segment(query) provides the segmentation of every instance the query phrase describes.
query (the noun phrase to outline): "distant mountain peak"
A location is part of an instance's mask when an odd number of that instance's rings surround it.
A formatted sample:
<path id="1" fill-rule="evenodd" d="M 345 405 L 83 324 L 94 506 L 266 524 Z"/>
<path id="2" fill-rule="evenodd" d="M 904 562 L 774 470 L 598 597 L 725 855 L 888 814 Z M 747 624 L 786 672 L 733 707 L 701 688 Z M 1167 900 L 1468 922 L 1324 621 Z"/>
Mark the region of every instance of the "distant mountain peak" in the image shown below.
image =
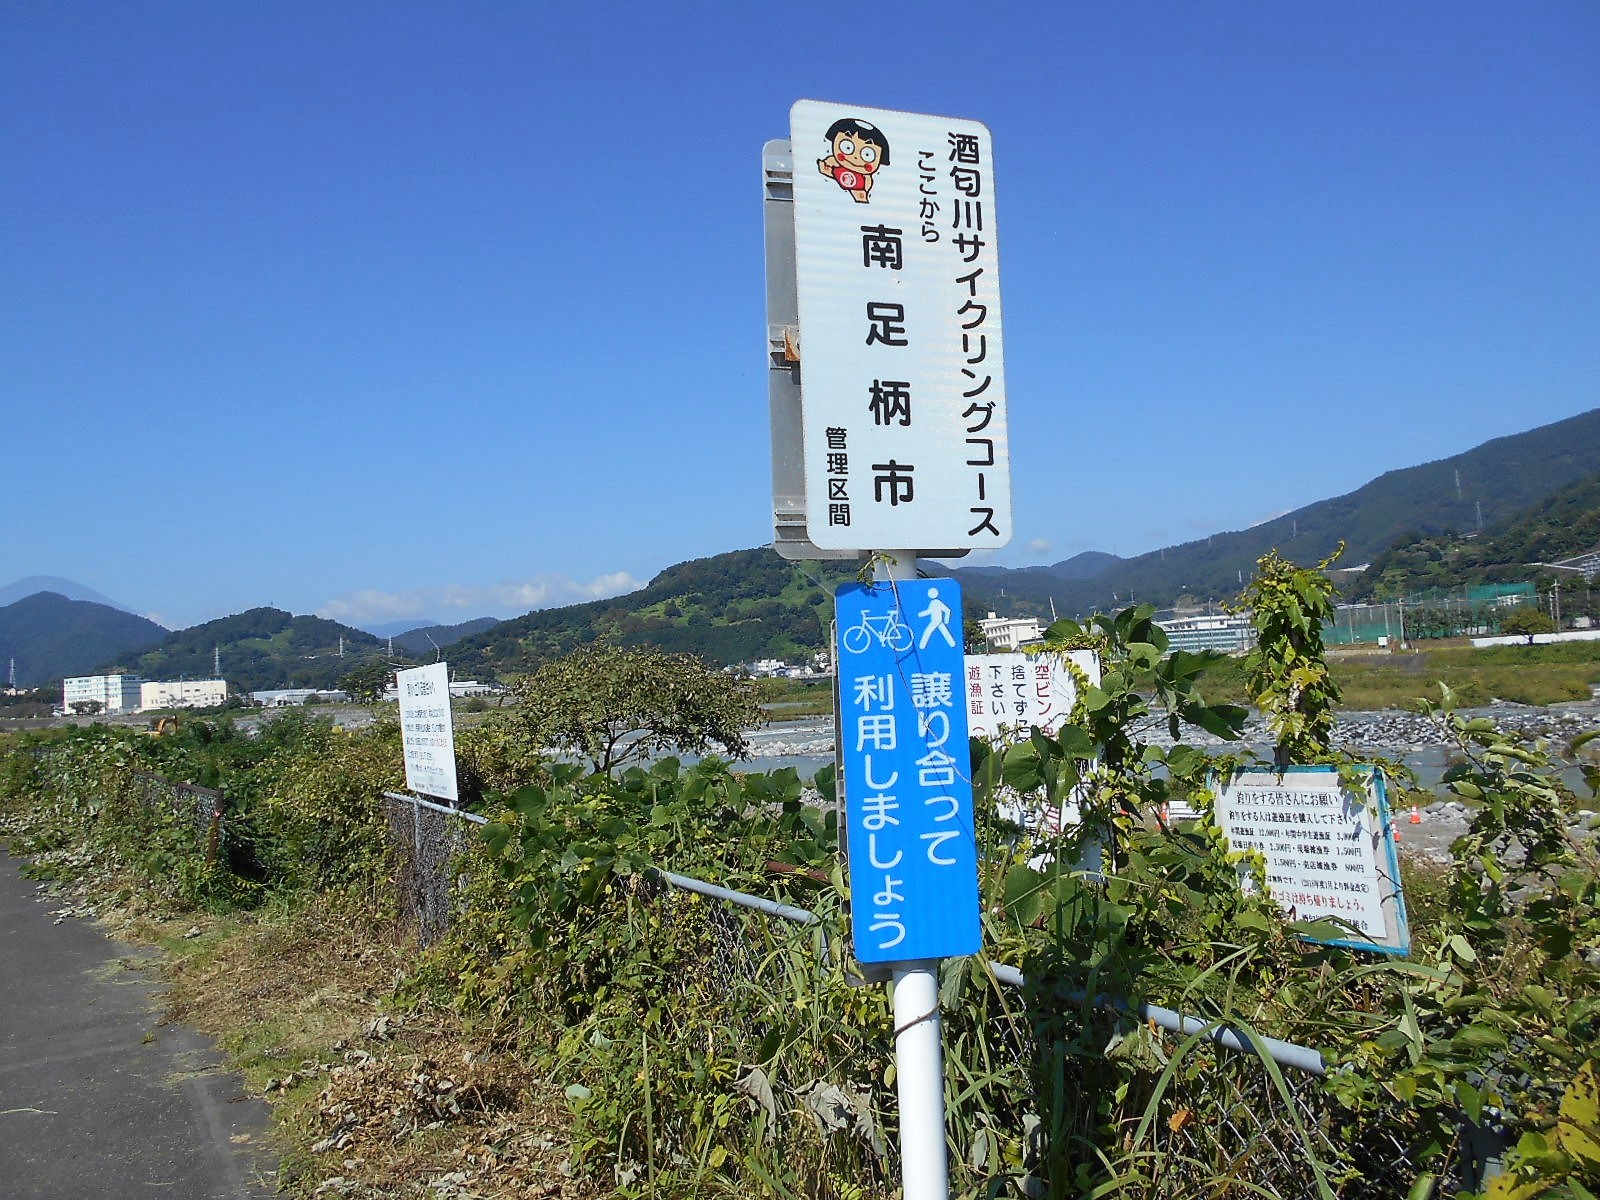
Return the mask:
<path id="1" fill-rule="evenodd" d="M 1123 561 L 1118 555 L 1100 551 L 1085 551 L 1069 558 L 1053 564 L 1047 569 L 1052 574 L 1064 579 L 1080 579 L 1084 580 L 1096 578 L 1111 567 Z"/>
<path id="2" fill-rule="evenodd" d="M 0 588 L 0 608 L 40 592 L 54 593 L 70 600 L 87 601 L 103 605 L 124 612 L 134 612 L 131 608 L 71 579 L 55 576 L 28 576 Z"/>

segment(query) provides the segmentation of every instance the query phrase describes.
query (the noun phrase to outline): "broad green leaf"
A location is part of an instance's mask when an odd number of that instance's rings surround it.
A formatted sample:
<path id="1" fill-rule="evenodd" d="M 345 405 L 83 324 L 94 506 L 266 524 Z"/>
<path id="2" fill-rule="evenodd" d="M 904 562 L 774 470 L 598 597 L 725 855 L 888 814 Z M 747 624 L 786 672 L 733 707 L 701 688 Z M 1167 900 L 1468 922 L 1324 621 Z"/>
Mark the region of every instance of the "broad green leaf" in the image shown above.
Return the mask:
<path id="1" fill-rule="evenodd" d="M 1457 1080 L 1454 1086 L 1456 1100 L 1469 1119 L 1476 1125 L 1481 1123 L 1483 1100 L 1482 1093 L 1465 1080 Z"/>
<path id="2" fill-rule="evenodd" d="M 1167 766 L 1174 775 L 1191 775 L 1205 764 L 1205 754 L 1195 747 L 1179 744 L 1171 748 L 1167 755 Z"/>
<path id="3" fill-rule="evenodd" d="M 1043 786 L 1045 781 L 1044 769 L 1038 750 L 1030 741 L 1013 746 L 1006 752 L 1003 765 L 1002 776 L 1006 785 L 1023 792 L 1031 792 Z"/>
<path id="4" fill-rule="evenodd" d="M 1505 1034 L 1499 1030 L 1483 1024 L 1471 1024 L 1458 1031 L 1452 1039 L 1452 1043 L 1457 1049 L 1472 1050 L 1497 1050 L 1506 1048 L 1507 1042 Z"/>

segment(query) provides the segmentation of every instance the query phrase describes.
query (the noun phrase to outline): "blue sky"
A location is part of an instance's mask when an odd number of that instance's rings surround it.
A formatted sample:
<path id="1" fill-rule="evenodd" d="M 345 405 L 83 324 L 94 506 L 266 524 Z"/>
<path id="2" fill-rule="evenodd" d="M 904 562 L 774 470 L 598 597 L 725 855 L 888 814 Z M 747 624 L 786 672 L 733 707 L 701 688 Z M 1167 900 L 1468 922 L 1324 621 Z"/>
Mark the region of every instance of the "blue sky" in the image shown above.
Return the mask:
<path id="1" fill-rule="evenodd" d="M 1251 3 L 658 5 L 97 3 L 13 0 L 0 12 L 0 418 L 7 499 L 0 535 L 0 579 L 65 574 L 176 627 L 264 603 L 356 622 L 505 615 L 628 589 L 674 562 L 771 540 L 759 151 L 802 96 L 981 119 L 994 133 L 1017 539 L 994 562 L 1049 563 L 1090 548 L 1128 555 L 1257 521 L 1407 466 L 1600 406 L 1600 7 L 1592 3 Z"/>

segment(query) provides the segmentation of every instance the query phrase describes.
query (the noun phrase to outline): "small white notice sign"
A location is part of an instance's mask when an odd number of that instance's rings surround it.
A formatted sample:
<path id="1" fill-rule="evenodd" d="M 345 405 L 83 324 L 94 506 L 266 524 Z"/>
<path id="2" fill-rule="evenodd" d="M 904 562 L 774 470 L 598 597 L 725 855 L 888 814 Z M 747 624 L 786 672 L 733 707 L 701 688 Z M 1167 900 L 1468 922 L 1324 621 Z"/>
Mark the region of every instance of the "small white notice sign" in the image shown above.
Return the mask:
<path id="1" fill-rule="evenodd" d="M 1367 771 L 1365 789 L 1350 789 L 1332 767 L 1290 767 L 1284 772 L 1242 772 L 1216 782 L 1215 818 L 1233 851 L 1254 850 L 1263 855 L 1269 892 L 1275 901 L 1299 920 L 1340 919 L 1358 931 L 1333 943 L 1400 954 L 1409 952 L 1409 935 L 1382 773 Z"/>
<path id="2" fill-rule="evenodd" d="M 1091 685 L 1098 685 L 1100 678 L 1099 663 L 1093 651 L 1079 650 L 1062 653 L 1050 652 L 1033 655 L 1010 653 L 966 655 L 964 694 L 970 734 L 1001 742 L 1010 734 L 1025 737 L 1031 728 L 1054 735 L 1068 718 L 1078 695 L 1077 672 Z"/>
<path id="3" fill-rule="evenodd" d="M 404 749 L 407 787 L 418 794 L 445 799 L 454 804 L 458 799 L 458 792 L 447 664 L 441 662 L 396 673 Z"/>
<path id="4" fill-rule="evenodd" d="M 971 735 L 987 738 L 1002 752 L 1005 746 L 1025 741 L 1034 729 L 1055 736 L 1067 721 L 1078 696 L 1080 678 L 1089 686 L 1098 686 L 1101 676 L 1099 658 L 1091 649 L 1036 654 L 1010 653 L 966 655 L 963 695 Z M 999 804 L 1001 815 L 1025 827 L 1057 834 L 1080 823 L 1079 804 L 1075 798 L 1066 799 L 1060 807 L 1048 804 L 1040 797 L 1028 797 L 1003 788 Z"/>

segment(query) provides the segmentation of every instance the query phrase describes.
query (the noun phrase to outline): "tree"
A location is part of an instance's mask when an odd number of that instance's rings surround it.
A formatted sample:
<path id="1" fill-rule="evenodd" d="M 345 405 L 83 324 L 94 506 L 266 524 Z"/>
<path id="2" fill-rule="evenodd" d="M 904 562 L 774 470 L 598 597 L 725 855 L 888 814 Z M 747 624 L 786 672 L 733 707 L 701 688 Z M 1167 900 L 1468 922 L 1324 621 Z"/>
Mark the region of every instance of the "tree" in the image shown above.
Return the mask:
<path id="1" fill-rule="evenodd" d="M 101 713 L 104 707 L 101 701 L 93 700 L 74 701 L 70 706 L 73 712 L 78 715 L 95 715 Z"/>
<path id="2" fill-rule="evenodd" d="M 1317 762 L 1329 754 L 1340 691 L 1326 664 L 1321 629 L 1335 617 L 1334 587 L 1325 571 L 1344 549 L 1342 544 L 1314 569 L 1301 568 L 1272 551 L 1258 560 L 1255 576 L 1242 595 L 1257 636 L 1256 649 L 1245 658 L 1247 691 L 1253 703 L 1262 711 L 1276 740 L 1275 766 Z"/>
<path id="3" fill-rule="evenodd" d="M 1528 644 L 1532 645 L 1535 635 L 1555 632 L 1556 628 L 1554 620 L 1540 608 L 1523 606 L 1513 609 L 1501 621 L 1501 629 L 1504 634 L 1520 636 L 1525 636 Z"/>
<path id="4" fill-rule="evenodd" d="M 357 665 L 337 681 L 337 686 L 359 702 L 376 702 L 386 689 L 394 684 L 394 668 L 380 659 L 370 659 Z"/>
<path id="5" fill-rule="evenodd" d="M 521 735 L 540 747 L 554 747 L 584 756 L 596 773 L 609 773 L 620 765 L 669 749 L 703 754 L 716 746 L 735 758 L 748 753 L 745 731 L 763 721 L 763 713 L 754 684 L 717 671 L 692 655 L 667 653 L 651 647 L 619 647 L 595 642 L 541 667 L 515 687 L 516 703 L 508 719 Z"/>

